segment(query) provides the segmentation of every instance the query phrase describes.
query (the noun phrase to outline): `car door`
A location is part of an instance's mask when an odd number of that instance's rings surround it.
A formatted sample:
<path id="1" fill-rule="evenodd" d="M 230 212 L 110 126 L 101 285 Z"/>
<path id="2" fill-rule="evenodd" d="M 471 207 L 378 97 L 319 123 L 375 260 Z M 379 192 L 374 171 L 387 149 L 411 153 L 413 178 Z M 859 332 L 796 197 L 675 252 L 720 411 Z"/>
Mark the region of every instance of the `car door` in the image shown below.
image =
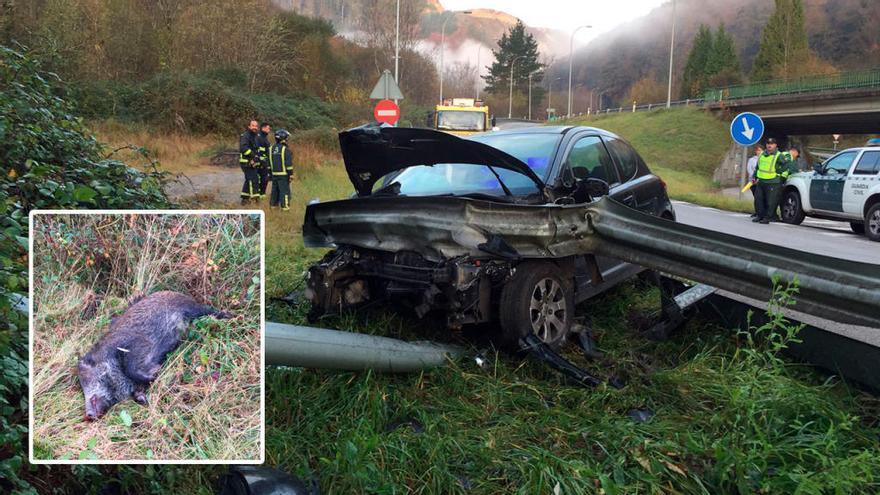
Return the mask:
<path id="1" fill-rule="evenodd" d="M 857 160 L 855 165 L 846 180 L 843 198 L 843 208 L 848 217 L 861 219 L 864 214 L 864 207 L 868 192 L 872 187 L 880 182 L 880 149 L 875 150 L 865 150 Z"/>
<path id="2" fill-rule="evenodd" d="M 613 161 L 601 139 L 598 135 L 586 134 L 574 138 L 566 151 L 562 166 L 570 169 L 573 177 L 601 179 L 609 184 L 610 190 L 609 194 L 616 199 L 622 201 L 627 192 L 620 188 L 620 181 Z M 596 261 L 603 275 L 623 264 L 616 259 L 597 256 Z M 583 200 L 581 197 L 575 200 Z"/>
<path id="3" fill-rule="evenodd" d="M 858 150 L 841 152 L 832 157 L 824 163 L 820 171 L 813 175 L 810 185 L 810 203 L 813 209 L 831 213 L 843 213 L 843 194 L 849 170 L 858 154 Z"/>
<path id="4" fill-rule="evenodd" d="M 636 151 L 627 143 L 621 139 L 611 136 L 603 136 L 603 140 L 612 158 L 620 180 L 620 184 L 611 196 L 633 208 L 649 214 L 656 214 L 657 208 L 657 200 L 661 195 L 662 186 L 658 180 L 653 180 L 649 177 L 640 176 L 640 170 L 648 169 Z"/>

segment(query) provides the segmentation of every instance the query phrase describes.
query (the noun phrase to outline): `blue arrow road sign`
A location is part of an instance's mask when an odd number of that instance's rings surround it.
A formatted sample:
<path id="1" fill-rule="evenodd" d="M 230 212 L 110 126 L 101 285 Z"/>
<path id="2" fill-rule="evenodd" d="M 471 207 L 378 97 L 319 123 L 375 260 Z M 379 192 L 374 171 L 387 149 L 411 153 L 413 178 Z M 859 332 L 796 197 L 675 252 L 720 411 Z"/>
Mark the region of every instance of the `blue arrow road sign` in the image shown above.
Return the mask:
<path id="1" fill-rule="evenodd" d="M 732 137 L 735 142 L 741 145 L 748 146 L 756 143 L 762 138 L 764 131 L 764 124 L 761 118 L 753 112 L 743 112 L 736 116 L 731 123 L 730 128 L 730 132 Z"/>

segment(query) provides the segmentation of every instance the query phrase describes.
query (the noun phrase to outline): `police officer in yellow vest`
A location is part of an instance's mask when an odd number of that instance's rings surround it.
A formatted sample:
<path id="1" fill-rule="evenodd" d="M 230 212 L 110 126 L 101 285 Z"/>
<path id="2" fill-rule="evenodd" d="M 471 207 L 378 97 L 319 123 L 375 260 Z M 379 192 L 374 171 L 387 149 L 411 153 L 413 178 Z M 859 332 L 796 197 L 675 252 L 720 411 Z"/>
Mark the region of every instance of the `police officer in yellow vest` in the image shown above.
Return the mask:
<path id="1" fill-rule="evenodd" d="M 268 158 L 269 169 L 271 174 L 272 186 L 270 198 L 270 207 L 280 206 L 285 211 L 289 210 L 290 204 L 290 181 L 292 174 L 292 168 L 293 164 L 292 153 L 287 145 L 287 141 L 290 135 L 285 129 L 279 129 L 275 134 L 275 143 L 269 151 Z"/>
<path id="2" fill-rule="evenodd" d="M 778 145 L 775 138 L 767 138 L 764 152 L 759 157 L 755 174 L 756 182 L 755 198 L 756 216 L 752 221 L 764 224 L 778 220 L 776 213 L 778 206 L 781 188 L 787 174 L 789 158 L 778 150 Z"/>

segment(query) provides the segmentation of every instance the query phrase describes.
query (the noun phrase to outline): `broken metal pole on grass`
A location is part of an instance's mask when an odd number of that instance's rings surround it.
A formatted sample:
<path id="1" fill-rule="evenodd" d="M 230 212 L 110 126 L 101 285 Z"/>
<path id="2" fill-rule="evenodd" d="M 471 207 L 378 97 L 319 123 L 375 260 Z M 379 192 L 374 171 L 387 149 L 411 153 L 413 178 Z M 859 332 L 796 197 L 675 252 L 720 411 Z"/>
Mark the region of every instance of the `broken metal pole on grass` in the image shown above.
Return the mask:
<path id="1" fill-rule="evenodd" d="M 449 358 L 460 355 L 464 350 L 458 347 L 430 342 L 407 342 L 391 338 L 327 329 L 277 323 L 267 321 L 265 325 L 265 365 L 275 365 L 344 370 L 371 370 L 387 372 L 412 372 L 445 364 Z"/>

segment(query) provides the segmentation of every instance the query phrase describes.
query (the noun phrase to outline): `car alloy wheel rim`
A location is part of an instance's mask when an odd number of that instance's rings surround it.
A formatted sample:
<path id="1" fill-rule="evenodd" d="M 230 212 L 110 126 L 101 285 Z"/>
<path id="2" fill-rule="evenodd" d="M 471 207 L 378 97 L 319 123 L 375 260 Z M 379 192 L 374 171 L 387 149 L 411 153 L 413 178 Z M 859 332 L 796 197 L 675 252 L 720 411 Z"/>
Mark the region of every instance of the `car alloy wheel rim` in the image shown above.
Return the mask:
<path id="1" fill-rule="evenodd" d="M 788 219 L 792 219 L 795 215 L 795 201 L 793 197 L 789 195 L 786 199 L 783 209 L 783 218 Z"/>
<path id="2" fill-rule="evenodd" d="M 875 210 L 868 223 L 869 228 L 871 233 L 875 236 L 880 235 L 880 210 Z"/>
<path id="3" fill-rule="evenodd" d="M 561 286 L 555 279 L 546 278 L 539 281 L 535 286 L 531 295 L 529 312 L 532 329 L 539 338 L 546 343 L 554 342 L 560 338 L 565 330 L 567 306 L 564 292 Z"/>

